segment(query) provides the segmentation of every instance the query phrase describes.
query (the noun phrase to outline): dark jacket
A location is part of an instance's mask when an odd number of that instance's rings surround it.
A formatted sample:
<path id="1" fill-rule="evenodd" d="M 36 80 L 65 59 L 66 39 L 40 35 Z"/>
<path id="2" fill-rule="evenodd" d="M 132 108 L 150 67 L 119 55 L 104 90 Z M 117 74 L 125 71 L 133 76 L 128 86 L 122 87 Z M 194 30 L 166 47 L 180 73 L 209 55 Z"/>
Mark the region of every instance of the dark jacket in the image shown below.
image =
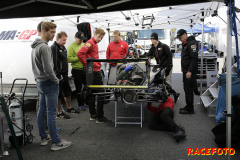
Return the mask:
<path id="1" fill-rule="evenodd" d="M 173 65 L 172 64 L 172 54 L 170 50 L 169 46 L 163 43 L 162 43 L 159 41 L 157 46 L 155 47 L 152 43 L 152 45 L 148 53 L 147 52 L 147 56 L 151 56 L 150 57 L 154 56 L 157 62 L 160 66 L 161 67 L 166 68 L 166 76 L 170 74 L 169 73 L 171 70 Z"/>
<path id="2" fill-rule="evenodd" d="M 56 42 L 56 40 L 51 47 L 52 52 L 53 56 L 54 70 L 56 70 L 57 77 L 60 78 L 61 78 L 61 75 L 68 75 L 68 66 L 67 53 L 67 49 L 63 46 L 59 46 Z"/>
<path id="3" fill-rule="evenodd" d="M 181 64 L 182 72 L 185 73 L 189 71 L 194 74 L 196 74 L 198 69 L 198 50 L 199 50 L 198 46 L 198 42 L 196 41 L 194 36 L 190 36 L 186 39 L 188 40 L 182 44 L 181 62 Z"/>

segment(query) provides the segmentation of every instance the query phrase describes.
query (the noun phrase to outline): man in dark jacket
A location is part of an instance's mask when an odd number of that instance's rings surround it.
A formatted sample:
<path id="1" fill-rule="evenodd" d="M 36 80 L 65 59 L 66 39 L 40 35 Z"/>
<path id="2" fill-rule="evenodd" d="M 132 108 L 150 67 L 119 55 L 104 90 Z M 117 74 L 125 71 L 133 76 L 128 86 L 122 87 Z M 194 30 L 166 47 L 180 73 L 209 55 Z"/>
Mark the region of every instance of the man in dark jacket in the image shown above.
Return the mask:
<path id="1" fill-rule="evenodd" d="M 74 109 L 71 105 L 71 89 L 68 80 L 68 65 L 67 54 L 67 50 L 64 45 L 66 44 L 67 36 L 68 35 L 64 32 L 61 32 L 57 34 L 57 39 L 53 44 L 51 47 L 52 52 L 53 54 L 54 70 L 56 70 L 56 74 L 59 80 L 59 93 L 57 111 L 57 117 L 59 118 L 63 118 L 68 119 L 71 117 L 69 116 L 63 112 L 61 107 L 63 96 L 67 106 L 67 112 L 70 113 L 79 113 L 79 111 Z"/>
<path id="2" fill-rule="evenodd" d="M 172 54 L 168 45 L 165 44 L 158 41 L 158 34 L 156 33 L 152 33 L 151 37 L 152 45 L 148 53 L 147 54 L 148 57 L 152 57 L 154 56 L 158 65 L 159 65 L 158 67 L 167 69 L 165 71 L 165 83 L 167 84 L 167 88 L 171 95 L 172 94 L 174 96 L 174 100 L 176 104 L 178 98 L 180 94 L 175 92 L 172 88 L 171 86 L 171 82 L 172 66 L 173 68 L 172 61 Z M 156 67 L 154 67 L 153 70 L 154 73 L 156 71 Z"/>
<path id="3" fill-rule="evenodd" d="M 186 30 L 182 29 L 180 29 L 177 33 L 177 37 L 182 43 L 181 63 L 181 67 L 183 74 L 184 91 L 185 93 L 186 106 L 185 107 L 180 109 L 180 113 L 183 114 L 194 114 L 194 94 L 193 94 L 195 82 L 196 80 L 196 76 L 198 68 L 198 44 L 194 36 L 189 36 L 188 38 Z"/>

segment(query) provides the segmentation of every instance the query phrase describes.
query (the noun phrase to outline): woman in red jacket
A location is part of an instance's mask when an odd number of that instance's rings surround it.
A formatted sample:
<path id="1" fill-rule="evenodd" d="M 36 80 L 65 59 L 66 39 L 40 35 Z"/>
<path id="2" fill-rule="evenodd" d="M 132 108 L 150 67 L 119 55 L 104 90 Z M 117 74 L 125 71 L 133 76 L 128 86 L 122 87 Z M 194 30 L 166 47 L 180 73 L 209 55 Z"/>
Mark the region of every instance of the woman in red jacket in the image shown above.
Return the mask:
<path id="1" fill-rule="evenodd" d="M 174 132 L 174 136 L 173 134 L 174 139 L 178 141 L 181 139 L 185 138 L 185 131 L 183 127 L 179 125 L 179 126 L 175 123 L 173 119 L 174 115 L 173 109 L 174 107 L 174 101 L 169 96 L 166 101 L 162 103 L 160 103 L 158 107 L 154 107 L 151 102 L 148 102 L 147 106 L 148 110 L 149 110 L 154 113 L 154 115 L 149 125 L 149 128 L 155 130 L 160 130 L 165 131 Z"/>

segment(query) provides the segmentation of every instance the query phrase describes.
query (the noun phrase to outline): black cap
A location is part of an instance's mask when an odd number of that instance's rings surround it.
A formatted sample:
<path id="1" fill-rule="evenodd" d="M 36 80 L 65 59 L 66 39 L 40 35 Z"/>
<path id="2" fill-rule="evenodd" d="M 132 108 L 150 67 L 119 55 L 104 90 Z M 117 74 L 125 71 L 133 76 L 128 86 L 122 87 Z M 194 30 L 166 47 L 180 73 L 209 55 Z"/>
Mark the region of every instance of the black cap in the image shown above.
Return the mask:
<path id="1" fill-rule="evenodd" d="M 176 38 L 180 39 L 183 34 L 187 33 L 186 30 L 182 29 L 178 30 Z"/>
<path id="2" fill-rule="evenodd" d="M 84 33 L 80 31 L 78 31 L 77 33 L 76 31 L 75 37 L 81 40 L 87 39 L 84 37 Z"/>
<path id="3" fill-rule="evenodd" d="M 158 39 L 158 34 L 154 32 L 154 33 L 151 34 L 151 39 L 159 40 Z"/>

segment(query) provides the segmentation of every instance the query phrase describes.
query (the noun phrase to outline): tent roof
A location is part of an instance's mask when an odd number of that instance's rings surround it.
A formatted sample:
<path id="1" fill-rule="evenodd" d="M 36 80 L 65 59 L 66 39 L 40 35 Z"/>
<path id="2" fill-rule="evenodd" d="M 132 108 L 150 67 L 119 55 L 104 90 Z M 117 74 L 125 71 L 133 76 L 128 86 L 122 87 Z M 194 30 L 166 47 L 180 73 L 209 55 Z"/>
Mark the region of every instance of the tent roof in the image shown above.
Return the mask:
<path id="1" fill-rule="evenodd" d="M 117 29 L 123 31 L 146 29 L 155 29 L 184 28 L 188 28 L 192 25 L 197 24 L 200 20 L 203 11 L 205 12 L 204 17 L 210 16 L 213 12 L 213 11 L 217 9 L 223 5 L 223 3 L 215 2 L 206 2 L 204 3 L 200 3 L 194 4 L 173 6 L 165 7 L 161 7 L 148 9 L 128 10 L 124 11 L 106 12 L 99 13 L 83 14 L 63 16 L 56 16 L 36 18 L 32 18 L 32 20 L 42 21 L 47 21 L 54 20 L 55 23 L 59 24 L 76 26 L 78 23 L 85 22 L 89 22 L 93 27 L 98 28 L 103 28 L 113 30 Z M 142 26 L 143 20 L 143 16 L 155 16 L 151 27 L 150 25 Z M 129 17 L 128 21 L 126 17 Z"/>
<path id="2" fill-rule="evenodd" d="M 15 18 L 38 17 L 47 16 L 68 15 L 79 14 L 90 13 L 94 13 L 114 11 L 119 11 L 135 9 L 147 8 L 160 7 L 172 5 L 176 5 L 205 2 L 209 2 L 209 0 L 180 0 L 182 1 L 174 0 L 134 0 L 0 0 L 0 18 Z M 224 1 L 222 0 L 216 0 L 219 1 Z"/>

